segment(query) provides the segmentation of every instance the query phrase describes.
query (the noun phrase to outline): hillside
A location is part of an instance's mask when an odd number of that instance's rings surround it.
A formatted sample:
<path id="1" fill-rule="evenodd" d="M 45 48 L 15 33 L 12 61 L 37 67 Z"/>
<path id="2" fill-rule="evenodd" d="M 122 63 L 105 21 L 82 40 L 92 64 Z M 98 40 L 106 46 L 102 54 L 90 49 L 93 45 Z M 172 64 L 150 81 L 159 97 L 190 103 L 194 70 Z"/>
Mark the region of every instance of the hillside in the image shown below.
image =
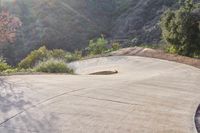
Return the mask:
<path id="1" fill-rule="evenodd" d="M 51 0 L 17 0 L 15 4 L 10 0 L 7 2 L 3 0 L 2 6 L 8 8 L 10 12 L 11 12 L 17 16 L 22 20 L 23 25 L 18 35 L 18 40 L 14 44 L 8 45 L 1 50 L 1 52 L 8 60 L 8 62 L 16 62 L 23 58 L 30 51 L 42 45 L 45 45 L 49 48 L 61 48 L 70 51 L 85 48 L 87 45 L 89 40 L 104 34 L 109 39 L 119 40 L 121 42 L 129 45 L 133 45 L 159 43 L 160 39 L 160 32 L 158 24 L 161 14 L 167 9 L 174 6 L 176 2 L 173 0 L 108 0 L 61 0 L 57 1 Z M 9 51 L 16 51 L 11 56 Z"/>
<path id="2" fill-rule="evenodd" d="M 114 24 L 112 28 L 111 34 L 113 38 L 122 39 L 126 39 L 130 40 L 133 44 L 146 44 L 159 43 L 160 39 L 160 30 L 158 24 L 160 17 L 167 8 L 175 6 L 176 1 L 172 0 L 133 0 L 128 3 L 130 3 L 128 8 L 119 15 L 113 23 Z"/>

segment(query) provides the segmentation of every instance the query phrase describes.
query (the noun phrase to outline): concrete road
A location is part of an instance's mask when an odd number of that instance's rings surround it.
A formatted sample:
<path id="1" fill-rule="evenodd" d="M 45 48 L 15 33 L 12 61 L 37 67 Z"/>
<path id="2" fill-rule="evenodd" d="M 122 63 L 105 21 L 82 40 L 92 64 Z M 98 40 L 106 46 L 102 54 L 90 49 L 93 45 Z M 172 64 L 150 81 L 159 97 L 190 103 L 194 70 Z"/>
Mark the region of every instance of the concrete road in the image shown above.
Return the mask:
<path id="1" fill-rule="evenodd" d="M 123 57 L 109 57 L 93 59 L 72 63 L 69 65 L 77 70 L 76 71 L 79 75 L 39 75 L 19 76 L 1 77 L 0 84 L 1 84 L 0 91 L 0 133 L 196 133 L 194 118 L 195 113 L 200 101 L 200 70 L 196 68 L 189 66 L 172 62 L 155 59 L 139 57 Z M 120 73 L 112 75 L 87 75 L 98 71 L 110 71 L 116 70 Z"/>

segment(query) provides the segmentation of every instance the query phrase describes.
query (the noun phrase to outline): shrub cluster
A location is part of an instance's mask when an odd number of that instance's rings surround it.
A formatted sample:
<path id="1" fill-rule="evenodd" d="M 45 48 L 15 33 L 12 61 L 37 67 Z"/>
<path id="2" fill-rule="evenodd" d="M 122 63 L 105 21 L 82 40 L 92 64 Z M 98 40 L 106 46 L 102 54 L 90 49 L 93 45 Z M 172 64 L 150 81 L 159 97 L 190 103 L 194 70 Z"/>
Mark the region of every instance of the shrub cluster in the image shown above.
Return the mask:
<path id="1" fill-rule="evenodd" d="M 89 44 L 88 49 L 90 55 L 97 55 L 106 53 L 118 50 L 120 49 L 120 44 L 115 42 L 116 43 L 113 43 L 111 44 L 111 48 L 109 48 L 109 44 L 107 40 L 105 39 L 103 35 L 101 37 L 96 39 L 97 40 L 90 40 Z"/>
<path id="2" fill-rule="evenodd" d="M 165 12 L 161 18 L 160 26 L 161 26 L 162 31 L 162 35 L 164 39 L 167 43 L 168 44 L 167 51 L 173 53 L 179 53 L 177 54 L 193 57 L 200 55 L 200 24 L 199 22 L 200 18 L 199 14 L 200 12 L 196 12 L 198 7 L 194 4 L 192 0 L 184 0 L 179 10 L 169 10 Z"/>
<path id="3" fill-rule="evenodd" d="M 36 66 L 35 66 L 34 70 L 37 72 L 53 73 L 71 73 L 71 74 L 73 73 L 73 69 L 69 68 L 66 63 L 62 60 L 48 60 L 40 63 Z"/>
<path id="4" fill-rule="evenodd" d="M 50 54 L 50 52 L 45 48 L 47 47 L 42 46 L 44 47 L 42 47 L 37 50 L 32 51 L 29 55 L 18 64 L 19 67 L 22 68 L 26 69 L 31 68 L 37 63 L 40 61 L 47 60 L 49 58 Z"/>
<path id="5" fill-rule="evenodd" d="M 11 68 L 11 66 L 10 66 L 6 63 L 5 58 L 4 60 L 1 56 L 0 59 L 0 72 L 2 72 L 6 70 Z"/>
<path id="6" fill-rule="evenodd" d="M 68 67 L 67 63 L 74 61 L 79 60 L 82 58 L 82 52 L 80 51 L 76 51 L 72 53 L 70 52 L 65 51 L 61 49 L 57 49 L 49 50 L 44 46 L 38 49 L 33 51 L 28 55 L 21 61 L 19 62 L 17 67 L 13 68 L 7 64 L 5 60 L 1 58 L 0 59 L 0 74 L 11 74 L 20 72 L 24 73 L 31 72 L 36 72 L 55 73 L 73 73 L 73 70 Z M 88 52 L 90 52 L 85 55 L 87 56 L 101 54 L 117 50 L 121 47 L 119 43 L 115 43 L 111 44 L 109 49 L 108 41 L 102 36 L 101 37 L 95 40 L 91 40 L 88 47 Z"/>
<path id="7" fill-rule="evenodd" d="M 35 67 L 38 63 L 43 62 L 50 60 L 61 60 L 65 62 L 71 62 L 76 60 L 80 60 L 81 58 L 81 52 L 76 51 L 75 53 L 66 52 L 66 51 L 60 49 L 48 50 L 44 46 L 42 47 L 37 50 L 32 51 L 29 55 L 18 64 L 19 68 L 21 68 L 26 69 Z"/>
<path id="8" fill-rule="evenodd" d="M 88 48 L 89 52 L 90 55 L 94 55 L 101 54 L 105 53 L 107 51 L 107 47 L 105 46 L 109 43 L 108 42 L 103 36 L 95 40 L 90 40 Z"/>

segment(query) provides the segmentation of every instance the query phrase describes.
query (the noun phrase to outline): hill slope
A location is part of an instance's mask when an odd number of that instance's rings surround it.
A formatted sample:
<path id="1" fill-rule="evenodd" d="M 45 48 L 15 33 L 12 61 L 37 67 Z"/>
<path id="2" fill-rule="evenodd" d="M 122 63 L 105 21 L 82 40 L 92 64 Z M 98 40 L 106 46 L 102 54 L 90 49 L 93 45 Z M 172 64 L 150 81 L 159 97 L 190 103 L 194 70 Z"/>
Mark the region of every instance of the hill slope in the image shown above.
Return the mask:
<path id="1" fill-rule="evenodd" d="M 177 3 L 173 0 L 108 0 L 60 0 L 57 1 L 53 0 L 17 0 L 17 2 L 13 4 L 9 2 L 3 2 L 3 6 L 8 8 L 14 14 L 20 17 L 23 23 L 23 26 L 19 34 L 18 40 L 14 45 L 10 45 L 5 48 L 4 47 L 4 51 L 12 50 L 18 50 L 21 52 L 17 52 L 12 57 L 8 57 L 9 55 L 5 55 L 10 59 L 11 58 L 15 58 L 15 62 L 16 62 L 23 57 L 30 51 L 40 46 L 45 44 L 49 48 L 60 48 L 65 49 L 70 51 L 83 48 L 87 46 L 89 40 L 95 37 L 101 36 L 99 34 L 104 34 L 107 38 L 112 39 L 124 40 L 130 42 L 132 44 L 143 44 L 156 43 L 160 41 L 160 31 L 158 27 L 158 21 L 162 12 Z"/>

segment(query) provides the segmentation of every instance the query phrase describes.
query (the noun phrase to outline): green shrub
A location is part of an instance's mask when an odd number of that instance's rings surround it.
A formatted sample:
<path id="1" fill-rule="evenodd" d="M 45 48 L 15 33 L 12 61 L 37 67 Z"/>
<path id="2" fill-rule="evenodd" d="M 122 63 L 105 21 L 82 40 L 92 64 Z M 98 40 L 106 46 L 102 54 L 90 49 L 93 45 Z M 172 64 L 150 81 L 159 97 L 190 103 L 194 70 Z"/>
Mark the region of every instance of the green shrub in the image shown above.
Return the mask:
<path id="1" fill-rule="evenodd" d="M 10 68 L 8 69 L 7 69 L 1 72 L 0 75 L 5 75 L 12 74 L 23 73 L 21 74 L 26 73 L 32 73 L 36 71 L 33 69 L 26 69 L 14 68 Z"/>
<path id="2" fill-rule="evenodd" d="M 90 40 L 88 48 L 87 47 L 89 55 L 95 55 L 108 53 L 110 52 L 119 50 L 121 47 L 119 43 L 117 42 L 112 43 L 110 48 L 110 45 L 108 45 L 108 41 L 105 39 L 103 35 L 101 37 L 95 40 Z"/>
<path id="3" fill-rule="evenodd" d="M 8 68 L 10 69 L 6 69 L 6 70 L 2 72 L 6 74 L 17 73 L 18 71 L 18 69 L 16 68 L 11 69 L 13 68 Z"/>
<path id="4" fill-rule="evenodd" d="M 8 65 L 5 60 L 1 57 L 0 58 L 0 72 L 4 71 L 11 68 L 12 67 Z"/>
<path id="5" fill-rule="evenodd" d="M 69 68 L 65 62 L 61 60 L 47 60 L 49 61 L 45 61 L 40 63 L 34 68 L 36 72 L 40 72 L 51 73 L 73 73 L 73 70 Z"/>
<path id="6" fill-rule="evenodd" d="M 180 9 L 173 11 L 174 10 L 169 10 L 165 12 L 161 18 L 160 26 L 161 26 L 162 31 L 162 35 L 167 44 L 173 46 L 169 48 L 169 51 L 172 51 L 178 53 L 178 54 L 193 57 L 196 55 L 200 55 L 200 36 L 199 17 L 199 13 L 194 13 L 195 5 L 192 1 L 193 0 L 183 0 L 182 4 L 183 4 L 180 8 Z"/>
<path id="7" fill-rule="evenodd" d="M 52 59 L 58 60 L 62 60 L 66 62 L 70 62 L 74 61 L 79 60 L 82 58 L 82 53 L 80 51 L 76 51 L 73 53 L 67 52 L 61 49 L 56 49 L 50 50 L 46 49 L 46 47 L 44 46 L 42 47 L 37 50 L 32 51 L 29 55 L 18 64 L 18 67 L 21 69 L 29 69 L 35 67 L 35 66 L 37 63 L 46 61 Z"/>
<path id="8" fill-rule="evenodd" d="M 51 57 L 55 59 L 66 59 L 67 52 L 63 51 L 65 50 L 59 49 L 54 49 L 49 53 L 51 53 Z"/>
<path id="9" fill-rule="evenodd" d="M 17 68 L 17 72 L 24 73 L 30 73 L 37 72 L 33 69 L 29 68 L 30 69 L 25 69 Z"/>
<path id="10" fill-rule="evenodd" d="M 176 54 L 177 52 L 176 48 L 172 45 L 167 45 L 164 50 L 165 50 L 165 52 L 173 54 Z"/>
<path id="11" fill-rule="evenodd" d="M 106 46 L 108 43 L 107 39 L 106 41 L 105 38 L 102 36 L 96 40 L 90 40 L 88 48 L 90 56 L 91 55 L 95 55 L 105 53 L 108 49 L 107 50 Z"/>
<path id="12" fill-rule="evenodd" d="M 73 53 L 67 52 L 65 60 L 67 61 L 65 62 L 70 62 L 74 61 L 79 60 L 82 58 L 82 53 L 79 51 L 75 51 L 75 53 Z"/>
<path id="13" fill-rule="evenodd" d="M 34 67 L 36 63 L 40 62 L 41 61 L 47 60 L 50 56 L 50 52 L 47 50 L 45 46 L 42 47 L 37 50 L 32 51 L 29 55 L 18 64 L 19 67 L 22 68 L 26 69 Z"/>
<path id="14" fill-rule="evenodd" d="M 75 51 L 74 53 L 63 51 L 65 50 L 59 49 L 55 49 L 51 51 L 51 58 L 58 60 L 65 60 L 66 62 L 70 62 L 74 61 L 79 60 L 82 58 L 82 53 L 79 51 Z"/>
<path id="15" fill-rule="evenodd" d="M 113 43 L 112 46 L 111 50 L 114 51 L 116 51 L 120 49 L 121 47 L 119 43 Z"/>

